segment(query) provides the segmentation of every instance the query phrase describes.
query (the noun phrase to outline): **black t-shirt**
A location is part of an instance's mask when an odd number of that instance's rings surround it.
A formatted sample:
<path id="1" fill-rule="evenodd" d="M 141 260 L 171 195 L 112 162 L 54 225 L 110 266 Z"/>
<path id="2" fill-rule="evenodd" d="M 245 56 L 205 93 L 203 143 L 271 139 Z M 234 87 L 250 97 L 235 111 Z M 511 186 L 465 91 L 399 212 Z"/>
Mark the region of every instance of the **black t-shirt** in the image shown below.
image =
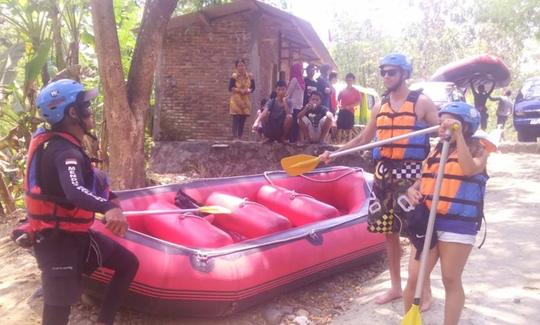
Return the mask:
<path id="1" fill-rule="evenodd" d="M 98 180 L 94 178 L 94 175 L 89 157 L 77 146 L 64 138 L 58 137 L 53 137 L 45 146 L 38 161 L 39 165 L 37 168 L 38 176 L 38 183 L 40 186 L 43 194 L 66 199 L 72 204 L 66 206 L 67 208 L 76 207 L 91 211 L 103 213 L 117 206 L 109 200 L 94 194 L 93 190 L 97 188 L 98 192 L 103 190 L 104 184 L 95 184 Z"/>
<path id="2" fill-rule="evenodd" d="M 311 122 L 314 127 L 318 127 L 319 125 L 320 120 L 325 116 L 329 110 L 326 106 L 320 105 L 307 112 L 306 116 Z"/>
<path id="3" fill-rule="evenodd" d="M 313 79 L 304 78 L 305 83 L 304 98 L 303 105 L 305 106 L 309 101 L 311 94 L 312 93 L 317 90 L 318 85 L 316 81 L 312 80 Z"/>
<path id="4" fill-rule="evenodd" d="M 317 78 L 317 87 L 318 91 L 322 94 L 321 100 L 321 104 L 327 107 L 331 106 L 330 94 L 327 94 L 325 91 L 326 88 L 331 88 L 329 81 L 322 77 Z"/>

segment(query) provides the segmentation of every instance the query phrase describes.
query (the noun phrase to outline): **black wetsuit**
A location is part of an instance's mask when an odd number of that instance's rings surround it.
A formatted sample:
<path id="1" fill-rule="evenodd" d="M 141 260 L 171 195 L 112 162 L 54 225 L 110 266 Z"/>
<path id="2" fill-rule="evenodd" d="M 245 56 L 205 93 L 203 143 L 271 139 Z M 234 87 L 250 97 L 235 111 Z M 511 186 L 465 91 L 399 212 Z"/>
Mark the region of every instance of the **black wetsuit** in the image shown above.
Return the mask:
<path id="1" fill-rule="evenodd" d="M 138 261 L 135 255 L 121 245 L 100 233 L 91 231 L 75 232 L 58 229 L 45 229 L 37 234 L 38 241 L 34 247 L 35 255 L 42 273 L 42 280 L 44 299 L 43 324 L 67 324 L 71 305 L 81 297 L 81 274 L 90 274 L 101 266 L 115 271 L 104 298 L 98 322 L 112 324 L 116 312 L 138 269 Z M 78 208 L 103 213 L 117 206 L 109 200 L 115 197 L 111 192 L 108 199 L 95 195 L 105 190 L 104 184 L 93 184 L 100 181 L 93 174 L 90 159 L 80 148 L 64 138 L 54 136 L 39 154 L 37 177 L 42 193 L 67 200 L 70 203 L 60 203 L 67 208 Z"/>

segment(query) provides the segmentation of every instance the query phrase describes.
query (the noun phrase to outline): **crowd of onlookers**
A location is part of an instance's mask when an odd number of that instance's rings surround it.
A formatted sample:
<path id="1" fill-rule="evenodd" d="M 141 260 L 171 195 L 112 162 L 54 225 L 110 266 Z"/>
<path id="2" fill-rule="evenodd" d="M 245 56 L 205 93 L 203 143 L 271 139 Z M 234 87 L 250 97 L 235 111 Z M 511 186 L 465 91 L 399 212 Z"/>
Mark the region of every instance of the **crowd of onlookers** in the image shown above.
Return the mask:
<path id="1" fill-rule="evenodd" d="M 275 88 L 269 96 L 260 100 L 257 115 L 251 129 L 257 136 L 258 140 L 267 143 L 275 142 L 286 143 L 295 143 L 299 145 L 314 143 L 324 144 L 331 141 L 335 143 L 344 143 L 352 138 L 354 125 L 354 109 L 361 104 L 363 94 L 354 87 L 355 75 L 348 72 L 345 77 L 346 87 L 337 94 L 335 86 L 338 80 L 338 73 L 331 70 L 330 65 L 321 65 L 309 64 L 305 68 L 301 62 L 295 62 L 290 68 L 288 81 L 280 80 L 275 84 Z M 235 68 L 229 83 L 230 99 L 230 113 L 232 117 L 232 133 L 233 139 L 241 139 L 246 121 L 252 110 L 251 104 L 252 100 L 251 95 L 255 89 L 255 81 L 251 73 L 246 70 L 246 60 L 240 59 L 235 62 Z M 486 103 L 488 99 L 498 101 L 497 118 L 497 125 L 503 126 L 512 112 L 512 104 L 510 98 L 510 91 L 506 91 L 503 96 L 495 98 L 491 97 L 492 88 L 487 90 L 484 85 L 475 86 L 471 84 L 475 107 L 479 110 L 481 117 L 481 128 L 485 130 L 488 118 Z"/>
<path id="2" fill-rule="evenodd" d="M 337 94 L 335 87 L 339 75 L 331 69 L 330 65 L 323 65 L 319 67 L 314 64 L 309 64 L 305 68 L 301 62 L 295 62 L 290 68 L 288 82 L 284 80 L 279 80 L 269 97 L 261 99 L 255 120 L 252 126 L 252 131 L 257 134 L 257 139 L 266 143 L 276 142 L 285 143 L 293 143 L 300 145 L 316 143 L 323 144 L 331 140 L 338 142 L 348 141 L 351 137 L 354 124 L 354 109 L 362 102 L 362 93 L 353 87 L 355 80 L 354 74 L 348 73 L 345 77 L 347 87 Z M 230 113 L 232 117 L 232 134 L 234 139 L 242 139 L 244 124 L 251 111 L 251 94 L 255 89 L 255 81 L 252 75 L 247 71 L 245 60 L 238 60 L 235 64 L 235 69 L 229 82 L 230 100 Z"/>

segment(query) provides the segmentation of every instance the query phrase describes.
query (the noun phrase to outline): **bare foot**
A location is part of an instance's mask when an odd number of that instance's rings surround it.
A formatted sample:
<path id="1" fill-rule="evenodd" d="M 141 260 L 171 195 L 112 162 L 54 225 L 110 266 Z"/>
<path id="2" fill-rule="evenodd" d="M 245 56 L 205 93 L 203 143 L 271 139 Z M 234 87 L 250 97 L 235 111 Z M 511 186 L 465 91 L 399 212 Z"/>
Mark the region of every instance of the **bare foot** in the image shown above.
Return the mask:
<path id="1" fill-rule="evenodd" d="M 388 291 L 381 295 L 376 298 L 375 302 L 378 304 L 385 304 L 394 300 L 402 297 L 402 292 L 401 290 L 389 289 Z"/>
<path id="2" fill-rule="evenodd" d="M 424 293 L 424 294 L 421 301 L 421 309 L 420 307 L 421 312 L 425 312 L 429 310 L 431 306 L 432 300 L 432 296 L 430 291 L 428 294 Z"/>

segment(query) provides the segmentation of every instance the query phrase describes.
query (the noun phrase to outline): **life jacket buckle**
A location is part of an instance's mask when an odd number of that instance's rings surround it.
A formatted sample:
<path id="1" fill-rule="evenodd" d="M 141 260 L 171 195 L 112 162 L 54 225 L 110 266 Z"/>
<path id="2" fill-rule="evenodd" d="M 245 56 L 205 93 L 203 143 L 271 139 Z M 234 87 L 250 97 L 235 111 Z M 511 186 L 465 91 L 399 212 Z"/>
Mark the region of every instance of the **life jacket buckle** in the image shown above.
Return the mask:
<path id="1" fill-rule="evenodd" d="M 405 194 L 403 194 L 398 197 L 396 201 L 397 203 L 401 208 L 404 212 L 408 212 L 413 211 L 415 207 Z"/>
<path id="2" fill-rule="evenodd" d="M 370 214 L 373 215 L 381 211 L 382 209 L 382 207 L 379 201 L 377 200 L 373 200 L 370 204 L 368 208 Z"/>

